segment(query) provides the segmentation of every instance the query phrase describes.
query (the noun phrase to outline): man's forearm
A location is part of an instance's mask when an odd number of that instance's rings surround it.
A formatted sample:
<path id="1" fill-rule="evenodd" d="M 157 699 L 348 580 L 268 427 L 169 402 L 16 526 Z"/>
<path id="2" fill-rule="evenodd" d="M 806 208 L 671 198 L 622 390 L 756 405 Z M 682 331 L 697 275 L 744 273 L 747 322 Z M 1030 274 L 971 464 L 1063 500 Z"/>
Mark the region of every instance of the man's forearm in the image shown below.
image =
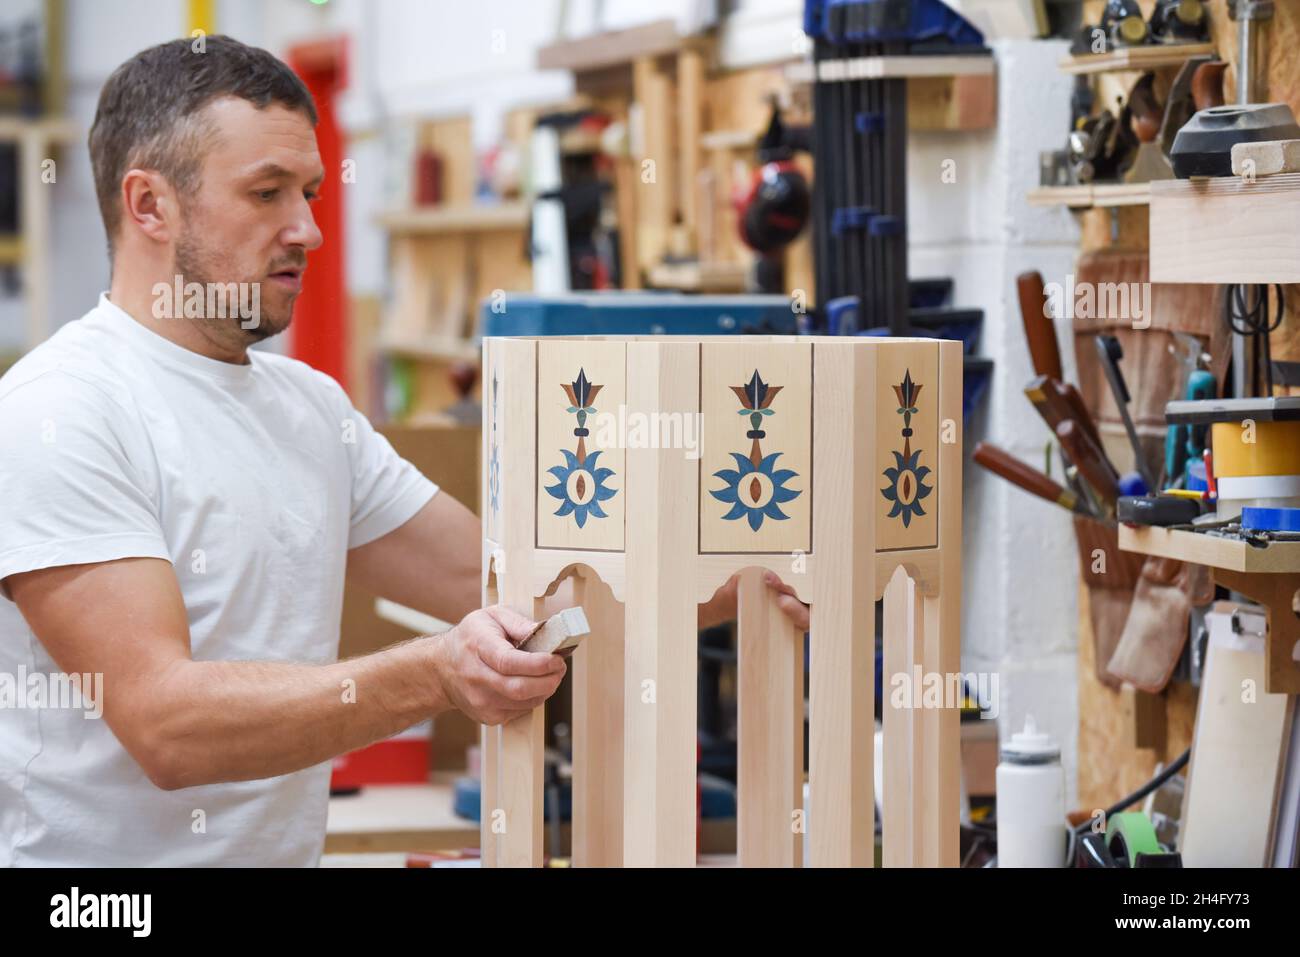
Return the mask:
<path id="1" fill-rule="evenodd" d="M 396 733 L 449 707 L 433 665 L 431 650 L 438 637 L 424 637 L 356 659 L 325 665 L 265 662 L 179 661 L 150 694 L 156 698 L 150 709 L 158 716 L 145 749 L 153 758 L 150 774 L 162 787 L 173 788 L 277 776 L 305 768 Z"/>

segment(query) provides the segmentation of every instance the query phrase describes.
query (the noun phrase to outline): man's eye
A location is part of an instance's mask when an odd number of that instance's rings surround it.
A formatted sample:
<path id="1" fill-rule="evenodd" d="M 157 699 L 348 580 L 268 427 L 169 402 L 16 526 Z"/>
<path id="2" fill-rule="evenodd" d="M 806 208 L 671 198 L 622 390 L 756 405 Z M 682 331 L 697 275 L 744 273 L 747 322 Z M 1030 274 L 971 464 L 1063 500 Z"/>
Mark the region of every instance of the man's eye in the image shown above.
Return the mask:
<path id="1" fill-rule="evenodd" d="M 319 193 L 307 190 L 309 191 L 304 191 L 304 196 L 309 203 L 313 203 L 319 199 Z"/>
<path id="2" fill-rule="evenodd" d="M 268 202 L 274 199 L 278 192 L 278 189 L 257 190 L 256 195 L 263 201 Z"/>

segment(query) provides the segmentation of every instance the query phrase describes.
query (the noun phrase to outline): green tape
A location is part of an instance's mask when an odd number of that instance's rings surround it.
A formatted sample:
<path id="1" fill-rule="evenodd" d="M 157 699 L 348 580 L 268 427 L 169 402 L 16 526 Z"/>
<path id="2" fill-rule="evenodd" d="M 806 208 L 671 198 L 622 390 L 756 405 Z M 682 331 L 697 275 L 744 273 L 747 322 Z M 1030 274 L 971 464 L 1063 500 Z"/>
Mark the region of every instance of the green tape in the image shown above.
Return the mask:
<path id="1" fill-rule="evenodd" d="M 1127 859 L 1127 866 L 1131 868 L 1136 866 L 1137 855 L 1141 853 L 1152 854 L 1162 853 L 1153 825 L 1147 816 L 1141 812 L 1131 811 L 1110 816 L 1106 832 L 1106 844 L 1112 855 L 1117 860 Z"/>

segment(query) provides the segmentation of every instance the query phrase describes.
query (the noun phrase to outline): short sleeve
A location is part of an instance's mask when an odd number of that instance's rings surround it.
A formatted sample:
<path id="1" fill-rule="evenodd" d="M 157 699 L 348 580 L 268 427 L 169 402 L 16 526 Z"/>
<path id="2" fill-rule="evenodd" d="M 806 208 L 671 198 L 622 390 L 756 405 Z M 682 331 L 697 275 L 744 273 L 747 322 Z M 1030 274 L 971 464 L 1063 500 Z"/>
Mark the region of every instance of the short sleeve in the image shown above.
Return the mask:
<path id="1" fill-rule="evenodd" d="M 366 416 L 354 408 L 343 389 L 331 378 L 318 373 L 329 384 L 335 402 L 339 404 L 344 425 L 352 425 L 348 432 L 352 441 L 344 444 L 349 453 L 352 477 L 351 513 L 348 548 L 355 548 L 380 538 L 404 524 L 416 515 L 438 492 L 438 487 L 409 462 L 398 455 L 386 437 L 376 431 Z"/>
<path id="2" fill-rule="evenodd" d="M 48 371 L 15 386 L 0 396 L 0 594 L 10 598 L 4 579 L 13 574 L 62 565 L 94 563 L 132 557 L 170 558 L 154 501 L 133 458 L 131 414 L 95 386 L 59 371 Z"/>

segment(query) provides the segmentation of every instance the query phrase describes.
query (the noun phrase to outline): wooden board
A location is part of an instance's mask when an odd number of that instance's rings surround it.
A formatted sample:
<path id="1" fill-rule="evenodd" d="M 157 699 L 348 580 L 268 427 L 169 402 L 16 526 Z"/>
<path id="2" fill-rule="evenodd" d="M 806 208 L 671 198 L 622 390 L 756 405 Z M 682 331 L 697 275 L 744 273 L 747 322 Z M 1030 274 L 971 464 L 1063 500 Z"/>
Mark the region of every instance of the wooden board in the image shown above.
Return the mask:
<path id="1" fill-rule="evenodd" d="M 626 488 L 626 453 L 618 427 L 620 407 L 626 407 L 626 346 L 623 342 L 542 340 L 538 344 L 537 401 L 537 546 L 543 548 L 618 550 L 623 549 Z"/>
<path id="2" fill-rule="evenodd" d="M 1186 867 L 1266 867 L 1271 857 L 1270 832 L 1284 749 L 1289 742 L 1293 703 L 1291 696 L 1264 693 L 1265 664 L 1264 643 L 1260 637 L 1233 634 L 1225 612 L 1211 623 L 1178 845 Z"/>
<path id="3" fill-rule="evenodd" d="M 801 866 L 804 829 L 802 820 L 804 752 L 804 636 L 776 605 L 759 568 L 742 570 L 738 590 L 738 763 L 737 850 L 740 866 L 790 867 Z"/>
<path id="4" fill-rule="evenodd" d="M 580 72 L 595 70 L 627 62 L 636 58 L 671 53 L 683 42 L 673 19 L 662 19 L 638 26 L 555 42 L 538 50 L 537 67 L 542 70 L 565 69 Z"/>
<path id="5" fill-rule="evenodd" d="M 1141 72 L 1164 67 L 1179 67 L 1190 57 L 1214 53 L 1214 46 L 1211 42 L 1194 44 L 1156 45 L 1122 48 L 1107 53 L 1074 55 L 1063 58 L 1059 65 L 1062 72 L 1073 75 L 1123 71 Z"/>
<path id="6" fill-rule="evenodd" d="M 886 343 L 876 351 L 877 361 L 874 404 L 877 416 L 876 478 L 877 550 L 931 547 L 937 544 L 937 512 L 939 420 L 939 351 L 936 341 L 906 340 Z M 903 404 L 911 388 L 912 405 Z"/>
<path id="7" fill-rule="evenodd" d="M 922 865 L 923 820 L 919 810 L 922 799 L 921 769 L 923 761 L 922 710 L 913 699 L 922 689 L 914 688 L 897 703 L 897 681 L 912 685 L 914 669 L 922 667 L 924 632 L 923 610 L 916 583 L 899 567 L 885 588 L 884 597 L 882 683 L 883 746 L 884 750 L 882 812 L 883 863 L 885 867 L 913 867 Z"/>
<path id="8" fill-rule="evenodd" d="M 992 75 L 996 69 L 994 57 L 990 55 L 908 55 L 904 56 L 883 56 L 850 58 L 823 61 L 818 67 L 816 75 L 824 82 L 836 82 L 866 79 L 923 77 L 947 77 L 965 75 Z M 792 63 L 787 69 L 787 78 L 794 83 L 807 83 L 813 81 L 814 65 L 811 61 Z"/>
<path id="9" fill-rule="evenodd" d="M 1151 184 L 1151 224 L 1150 275 L 1152 282 L 1225 283 L 1300 283 L 1300 187 L 1300 174 L 1281 174 L 1249 181 L 1235 176 L 1196 181 L 1178 180 Z"/>
<path id="10" fill-rule="evenodd" d="M 693 507 L 662 508 L 664 502 L 694 503 L 699 493 L 698 470 L 685 456 L 663 455 L 657 449 L 628 448 L 629 471 L 636 479 L 628 484 L 629 549 L 625 558 L 629 573 L 626 589 L 624 866 L 693 867 L 696 853 L 697 681 L 697 606 L 694 601 L 666 600 L 668 596 L 693 595 L 694 564 L 681 558 L 693 554 L 697 526 Z M 700 374 L 698 344 L 687 342 L 632 342 L 627 343 L 628 364 L 639 371 L 628 397 L 629 414 L 656 412 L 694 413 L 698 406 L 695 392 Z"/>
<path id="11" fill-rule="evenodd" d="M 427 121 L 420 124 L 418 132 L 418 144 L 420 148 L 433 150 L 442 160 L 442 182 L 441 199 L 443 204 L 467 204 L 472 202 L 475 192 L 477 174 L 473 142 L 472 117 L 466 115 Z"/>
<path id="12" fill-rule="evenodd" d="M 1039 187 L 1029 190 L 1026 201 L 1031 205 L 1040 207 L 1065 206 L 1073 209 L 1088 208 L 1105 208 L 1148 205 L 1150 198 L 1150 183 L 1101 183 L 1071 186 Z"/>
<path id="13" fill-rule="evenodd" d="M 813 413 L 812 398 L 812 344 L 755 342 L 742 339 L 734 343 L 708 342 L 702 344 L 699 406 L 703 424 L 702 456 L 700 460 L 699 545 L 701 553 L 812 551 L 811 490 Z M 752 407 L 758 410 L 750 414 L 741 414 Z"/>
<path id="14" fill-rule="evenodd" d="M 1186 531 L 1152 527 L 1133 528 L 1122 524 L 1119 528 L 1119 545 L 1122 550 L 1192 562 L 1215 568 L 1248 573 L 1300 573 L 1300 543 L 1274 542 L 1266 548 L 1258 548 L 1241 541 Z"/>
<path id="15" fill-rule="evenodd" d="M 454 232 L 524 231 L 528 225 L 530 210 L 527 204 L 516 202 L 501 203 L 482 203 L 444 204 L 390 210 L 379 215 L 376 220 L 381 227 L 395 234 L 438 234 Z"/>
<path id="16" fill-rule="evenodd" d="M 575 866 L 606 867 L 621 866 L 623 858 L 623 779 L 625 685 L 624 674 L 624 609 L 604 583 L 585 571 L 575 581 L 574 597 L 586 610 L 592 633 L 572 655 L 573 708 L 572 856 Z"/>
<path id="17" fill-rule="evenodd" d="M 813 518 L 818 573 L 812 583 L 809 679 L 809 856 L 812 866 L 870 867 L 873 863 L 875 806 L 873 781 L 875 682 L 875 558 L 869 547 L 877 528 L 873 484 L 863 480 L 875 459 L 876 415 L 865 401 L 847 409 L 838 434 L 824 427 L 814 431 L 814 496 L 819 500 L 846 503 L 838 512 L 819 507 Z M 873 380 L 874 357 L 821 336 L 814 341 L 814 408 L 832 408 L 839 393 L 863 394 Z M 846 523 L 844 512 L 854 517 Z"/>
<path id="18" fill-rule="evenodd" d="M 641 134 L 633 137 L 633 148 L 636 161 L 636 217 L 631 226 L 636 232 L 637 262 L 626 264 L 626 268 L 645 271 L 662 260 L 669 247 L 669 236 L 677 206 L 676 156 L 673 125 L 674 80 L 652 57 L 636 60 L 633 69 L 633 81 L 635 104 L 633 128 Z"/>

